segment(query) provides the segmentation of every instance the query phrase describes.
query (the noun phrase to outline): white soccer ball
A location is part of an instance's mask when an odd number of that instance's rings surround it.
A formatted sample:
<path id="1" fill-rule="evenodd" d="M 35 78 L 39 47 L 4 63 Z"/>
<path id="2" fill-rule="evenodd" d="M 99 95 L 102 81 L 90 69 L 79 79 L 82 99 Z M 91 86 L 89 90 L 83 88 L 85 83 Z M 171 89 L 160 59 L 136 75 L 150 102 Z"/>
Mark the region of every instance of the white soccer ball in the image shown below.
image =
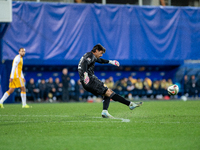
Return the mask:
<path id="1" fill-rule="evenodd" d="M 179 89 L 178 85 L 174 84 L 170 86 L 169 86 L 167 90 L 169 95 L 177 95 L 179 91 Z"/>

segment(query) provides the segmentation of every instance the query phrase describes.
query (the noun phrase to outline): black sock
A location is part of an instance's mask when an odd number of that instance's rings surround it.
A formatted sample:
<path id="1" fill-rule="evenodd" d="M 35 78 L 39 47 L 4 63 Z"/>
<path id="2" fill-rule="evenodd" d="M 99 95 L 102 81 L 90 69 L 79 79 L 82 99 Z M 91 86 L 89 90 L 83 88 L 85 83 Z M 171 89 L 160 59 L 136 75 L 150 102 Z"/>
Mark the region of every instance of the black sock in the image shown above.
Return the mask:
<path id="1" fill-rule="evenodd" d="M 115 93 L 112 93 L 110 97 L 112 99 L 115 101 L 117 101 L 126 105 L 129 106 L 130 102 L 130 101 L 127 100 L 121 96 Z"/>
<path id="2" fill-rule="evenodd" d="M 107 110 L 109 106 L 110 102 L 110 97 L 104 96 L 103 101 L 103 110 Z"/>

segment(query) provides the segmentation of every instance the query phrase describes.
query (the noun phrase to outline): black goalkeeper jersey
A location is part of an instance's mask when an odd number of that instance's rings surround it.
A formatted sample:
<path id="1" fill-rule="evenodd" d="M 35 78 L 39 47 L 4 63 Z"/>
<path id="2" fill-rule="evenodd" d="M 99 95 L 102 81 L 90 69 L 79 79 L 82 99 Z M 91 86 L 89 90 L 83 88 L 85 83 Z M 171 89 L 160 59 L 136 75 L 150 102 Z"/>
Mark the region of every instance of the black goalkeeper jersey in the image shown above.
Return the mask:
<path id="1" fill-rule="evenodd" d="M 90 79 L 94 74 L 94 70 L 95 62 L 101 63 L 102 64 L 107 63 L 110 61 L 100 58 L 96 58 L 94 54 L 91 52 L 87 52 L 89 53 L 84 54 L 80 60 L 78 66 L 78 70 L 80 78 L 80 81 L 83 81 L 84 79 L 84 72 L 87 72 Z"/>

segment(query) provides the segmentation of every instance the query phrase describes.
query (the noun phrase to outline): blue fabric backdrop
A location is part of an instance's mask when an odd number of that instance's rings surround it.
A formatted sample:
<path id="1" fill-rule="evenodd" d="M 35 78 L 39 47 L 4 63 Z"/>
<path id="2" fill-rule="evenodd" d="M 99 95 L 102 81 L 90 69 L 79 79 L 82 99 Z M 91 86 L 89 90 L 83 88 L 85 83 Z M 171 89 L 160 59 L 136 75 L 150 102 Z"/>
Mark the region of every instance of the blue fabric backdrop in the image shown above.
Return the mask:
<path id="1" fill-rule="evenodd" d="M 200 8 L 184 7 L 155 7 L 145 6 L 143 7 L 127 5 L 111 5 L 89 4 L 72 4 L 50 3 L 14 2 L 13 2 L 13 21 L 9 26 L 6 33 L 3 38 L 3 60 L 10 60 L 14 58 L 20 47 L 25 47 L 26 51 L 25 64 L 77 64 L 81 56 L 86 52 L 90 51 L 95 44 L 99 43 L 103 45 L 107 50 L 103 57 L 106 59 L 115 59 L 119 60 L 121 64 L 129 65 L 140 64 L 154 64 L 158 65 L 167 64 L 180 64 L 186 59 L 200 59 L 199 49 L 200 45 Z"/>

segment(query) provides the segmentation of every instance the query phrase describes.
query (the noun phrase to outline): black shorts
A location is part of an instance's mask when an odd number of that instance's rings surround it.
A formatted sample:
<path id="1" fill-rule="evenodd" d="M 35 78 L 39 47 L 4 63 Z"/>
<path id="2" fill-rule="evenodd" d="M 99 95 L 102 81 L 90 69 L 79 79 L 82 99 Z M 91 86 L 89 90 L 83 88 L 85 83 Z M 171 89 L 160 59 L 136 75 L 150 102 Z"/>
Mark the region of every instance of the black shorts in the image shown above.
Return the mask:
<path id="1" fill-rule="evenodd" d="M 81 81 L 83 87 L 86 91 L 90 92 L 95 95 L 97 96 L 100 95 L 104 95 L 108 89 L 104 83 L 98 79 L 98 78 L 94 76 L 95 77 L 90 78 L 90 80 L 88 84 L 87 85 L 83 82 L 85 81 Z"/>

